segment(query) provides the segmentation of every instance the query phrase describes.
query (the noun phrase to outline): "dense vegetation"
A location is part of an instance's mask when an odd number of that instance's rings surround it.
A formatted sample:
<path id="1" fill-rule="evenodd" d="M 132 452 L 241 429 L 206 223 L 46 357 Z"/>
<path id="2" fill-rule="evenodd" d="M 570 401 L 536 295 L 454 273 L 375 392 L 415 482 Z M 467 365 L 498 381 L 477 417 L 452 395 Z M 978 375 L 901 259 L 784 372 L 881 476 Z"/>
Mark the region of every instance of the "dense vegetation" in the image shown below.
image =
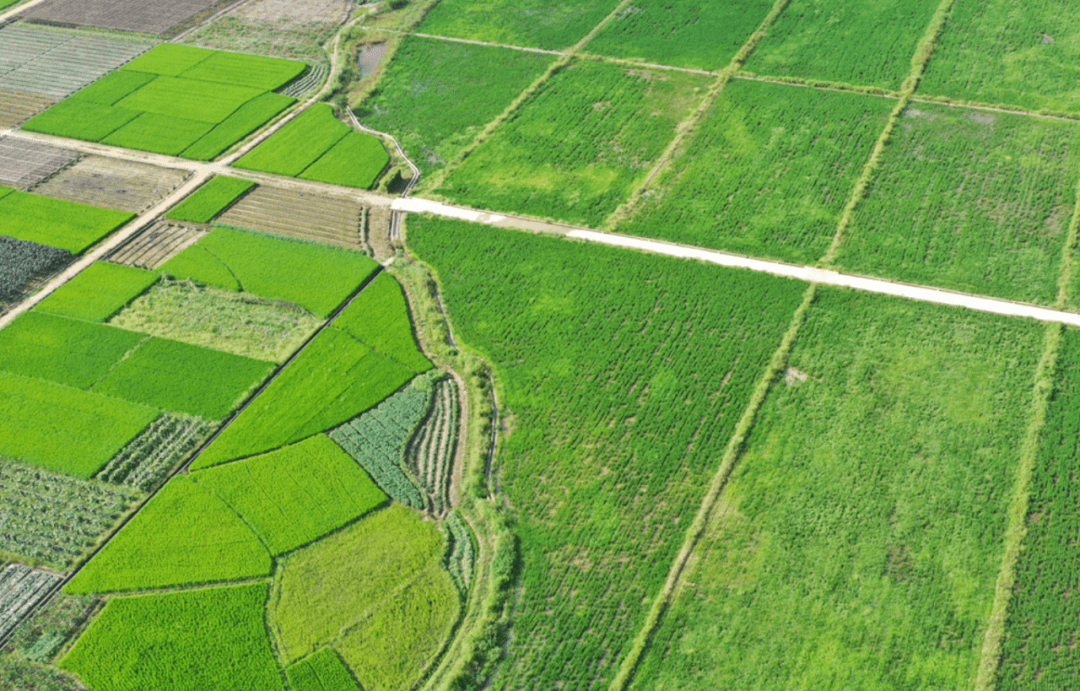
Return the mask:
<path id="1" fill-rule="evenodd" d="M 1075 547 L 1080 528 L 1080 519 L 1075 510 L 1078 499 L 1078 473 L 1077 460 L 1080 456 L 1080 420 L 1077 416 L 1077 398 L 1080 394 L 1080 332 L 1071 329 L 1065 332 L 1059 355 L 1058 374 L 1039 448 L 1031 489 L 1024 540 L 1016 573 L 1016 584 L 1010 601 L 997 688 L 1001 691 L 1021 691 L 1034 688 L 1068 688 L 1076 678 L 1075 643 L 1080 632 L 1080 604 L 1073 595 L 1080 584 L 1080 576 L 1077 572 Z"/>
<path id="2" fill-rule="evenodd" d="M 847 93 L 800 89 L 765 83 L 737 80 L 730 82 L 667 167 L 644 196 L 636 215 L 618 228 L 619 232 L 792 261 L 815 262 L 827 251 L 852 188 L 894 104 L 888 100 Z"/>
<path id="3" fill-rule="evenodd" d="M 587 52 L 680 67 L 707 70 L 718 70 L 725 67 L 765 18 L 774 3 L 767 0 L 750 0 L 732 3 L 719 3 L 706 0 L 636 0 L 623 10 L 585 46 Z"/>
<path id="4" fill-rule="evenodd" d="M 36 243 L 12 238 L 0 235 L 0 303 L 16 300 L 34 279 L 47 276 L 60 269 L 72 260 L 72 254 L 65 250 Z"/>
<path id="5" fill-rule="evenodd" d="M 906 110 L 862 203 L 857 209 L 838 258 L 839 265 L 857 272 L 1031 302 L 1052 303 L 1056 297 L 1062 252 L 1076 201 L 1076 186 L 1080 173 L 1080 127 L 1076 123 L 1028 118 L 1009 114 L 960 111 L 930 103 Z"/>
<path id="6" fill-rule="evenodd" d="M 793 77 L 874 86 L 897 90 L 910 72 L 917 45 L 928 27 L 940 0 L 877 0 L 868 3 L 861 0 L 792 0 L 768 32 L 747 63 L 747 69 L 760 75 Z"/>
<path id="7" fill-rule="evenodd" d="M 525 234 L 492 232 L 480 226 L 412 217 L 409 222 L 409 246 L 436 269 L 458 340 L 483 354 L 495 369 L 500 404 L 510 412 L 513 430 L 500 447 L 498 483 L 516 513 L 522 555 L 521 590 L 516 605 L 514 634 L 493 685 L 510 688 L 605 688 L 677 554 L 686 529 L 759 377 L 778 345 L 806 286 L 767 276 Z"/>
<path id="8" fill-rule="evenodd" d="M 1042 349 L 1044 328 L 1039 324 L 920 303 L 822 288 L 793 347 L 787 376 L 774 382 L 745 450 L 718 503 L 706 536 L 693 556 L 680 596 L 666 615 L 639 670 L 634 689 L 921 689 L 972 688 L 1002 557 L 1006 516 L 1033 394 L 1035 366 Z"/>
<path id="9" fill-rule="evenodd" d="M 427 15 L 419 30 L 424 33 L 519 46 L 526 46 L 559 51 L 580 41 L 617 6 L 617 0 L 582 2 L 578 0 L 445 0 L 436 5 Z"/>
<path id="10" fill-rule="evenodd" d="M 697 74 L 636 69 L 605 63 L 578 61 L 555 74 L 453 173 L 437 192 L 454 201 L 491 210 L 515 212 L 598 227 L 644 176 L 674 135 L 675 128 L 691 111 L 710 80 Z"/>
<path id="11" fill-rule="evenodd" d="M 13 238 L 67 250 L 74 254 L 81 253 L 132 218 L 134 214 L 36 195 L 0 186 L 0 216 L 3 220 L 3 233 Z"/>
<path id="12" fill-rule="evenodd" d="M 204 185 L 182 202 L 165 214 L 166 218 L 197 223 L 208 223 L 241 196 L 255 186 L 255 182 L 226 176 L 217 176 Z"/>
<path id="13" fill-rule="evenodd" d="M 159 279 L 157 272 L 101 261 L 92 264 L 50 295 L 36 307 L 39 311 L 92 322 L 103 322 L 145 291 Z"/>
<path id="14" fill-rule="evenodd" d="M 1007 0 L 984 0 L 980 2 L 958 2 L 952 10 L 946 29 L 939 41 L 920 87 L 921 91 L 958 100 L 1070 112 L 1080 112 L 1079 58 L 1080 18 L 1070 0 L 1046 0 L 1018 3 Z"/>
<path id="15" fill-rule="evenodd" d="M 544 69 L 553 60 L 552 56 L 488 46 L 455 43 L 414 36 L 406 39 L 388 66 L 375 92 L 356 109 L 357 114 L 364 124 L 377 130 L 393 133 L 399 140 L 410 159 L 424 172 L 435 170 L 456 158 L 485 125 L 499 115 Z"/>

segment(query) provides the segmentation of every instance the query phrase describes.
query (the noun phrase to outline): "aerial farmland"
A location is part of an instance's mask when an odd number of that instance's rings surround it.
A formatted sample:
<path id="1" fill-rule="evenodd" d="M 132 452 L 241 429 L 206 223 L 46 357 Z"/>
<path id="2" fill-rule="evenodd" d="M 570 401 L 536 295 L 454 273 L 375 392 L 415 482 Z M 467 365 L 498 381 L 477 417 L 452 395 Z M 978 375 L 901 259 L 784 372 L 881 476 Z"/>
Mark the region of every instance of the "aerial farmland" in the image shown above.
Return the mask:
<path id="1" fill-rule="evenodd" d="M 0 691 L 863 690 L 1037 691 L 1080 688 L 1080 569 L 1080 402 L 1080 18 L 1067 0 L 732 0 L 178 0 L 0 0 Z"/>

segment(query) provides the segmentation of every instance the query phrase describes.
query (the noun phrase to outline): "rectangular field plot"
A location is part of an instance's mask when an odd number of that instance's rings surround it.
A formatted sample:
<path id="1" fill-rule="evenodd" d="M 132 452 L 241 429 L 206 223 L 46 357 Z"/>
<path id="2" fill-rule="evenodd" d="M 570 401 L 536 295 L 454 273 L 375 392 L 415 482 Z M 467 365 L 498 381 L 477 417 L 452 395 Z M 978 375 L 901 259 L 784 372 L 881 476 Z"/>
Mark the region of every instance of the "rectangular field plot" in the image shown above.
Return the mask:
<path id="1" fill-rule="evenodd" d="M 356 691 L 358 687 L 352 675 L 336 653 L 331 648 L 323 648 L 308 658 L 289 666 L 286 671 L 291 685 L 295 691 Z"/>
<path id="2" fill-rule="evenodd" d="M 44 97 L 19 91 L 0 88 L 0 129 L 6 129 L 13 128 L 19 125 L 55 104 L 56 99 Z"/>
<path id="3" fill-rule="evenodd" d="M 4 236 L 0 236 L 0 303 L 16 301 L 46 278 L 69 264 L 73 259 L 72 254 L 66 250 Z"/>
<path id="4" fill-rule="evenodd" d="M 74 151 L 38 142 L 17 139 L 3 136 L 0 140 L 0 185 L 7 185 L 24 191 L 44 178 L 54 174 L 77 159 L 80 154 Z"/>
<path id="5" fill-rule="evenodd" d="M 269 363 L 185 343 L 152 337 L 130 354 L 93 387 L 96 392 L 170 411 L 216 420 L 224 418 L 248 392 L 264 379 L 274 367 Z"/>
<path id="6" fill-rule="evenodd" d="M 0 373 L 0 453 L 54 471 L 86 478 L 91 477 L 115 454 L 158 416 L 159 410 L 53 383 L 6 373 Z"/>
<path id="7" fill-rule="evenodd" d="M 962 100 L 1033 109 L 1076 112 L 1080 109 L 1080 18 L 1070 0 L 1047 0 L 1019 3 L 1002 0 L 987 0 L 980 2 L 956 3 L 919 87 L 920 92 Z"/>
<path id="8" fill-rule="evenodd" d="M 515 430 L 500 447 L 500 486 L 520 513 L 521 595 L 517 604 L 514 635 L 491 686 L 509 689 L 607 689 L 665 578 L 732 433 L 806 289 L 804 284 L 768 276 L 596 246 L 587 249 L 565 240 L 522 233 L 493 233 L 484 226 L 409 216 L 409 248 L 436 269 L 443 297 L 459 338 L 486 356 L 501 383 L 500 402 L 515 412 Z"/>
<path id="9" fill-rule="evenodd" d="M 159 279 L 158 273 L 105 262 L 95 262 L 42 301 L 36 309 L 41 312 L 92 322 L 103 322 L 145 291 Z"/>
<path id="10" fill-rule="evenodd" d="M 0 227 L 5 235 L 19 239 L 60 248 L 78 255 L 134 217 L 131 213 L 70 202 L 17 191 L 12 191 L 0 197 Z"/>
<path id="11" fill-rule="evenodd" d="M 1075 204 L 1077 179 L 1080 175 L 1080 126 L 1073 123 L 921 104 L 907 110 L 895 131 L 865 198 L 857 208 L 837 261 L 840 266 L 856 272 L 1019 300 L 1049 303 L 1054 301 L 1063 247 Z"/>
<path id="12" fill-rule="evenodd" d="M 21 16 L 46 22 L 135 32 L 139 33 L 163 35 L 195 16 L 215 6 L 217 0 L 171 0 L 167 2 L 147 2 L 140 0 L 46 0 L 24 12 Z"/>
<path id="13" fill-rule="evenodd" d="M 553 50 L 560 50 L 578 43 L 618 5 L 617 0 L 598 0 L 594 2 L 583 2 L 572 0 L 447 0 L 439 3 L 428 12 L 418 30 L 423 33 L 516 46 L 523 46 Z"/>
<path id="14" fill-rule="evenodd" d="M 207 230 L 205 226 L 163 220 L 156 223 L 140 233 L 109 255 L 108 261 L 116 263 L 146 269 L 155 269 L 193 244 L 206 234 Z"/>
<path id="15" fill-rule="evenodd" d="M 1030 490 L 1026 529 L 1016 570 L 1016 581 L 1009 604 L 996 689 L 1003 691 L 1025 691 L 1038 688 L 1070 688 L 1076 680 L 1076 657 L 1073 643 L 1080 635 L 1080 604 L 1074 595 L 1080 585 L 1080 575 L 1075 568 L 1079 554 L 1075 537 L 1080 533 L 1080 518 L 1075 509 L 1080 498 L 1077 459 L 1080 455 L 1080 417 L 1076 414 L 1080 403 L 1080 332 L 1069 328 L 1060 344 L 1058 369 L 1045 427 L 1042 432 Z"/>
<path id="16" fill-rule="evenodd" d="M 726 65 L 764 20 L 773 4 L 767 0 L 743 0 L 739 2 L 713 2 L 709 0 L 636 0 L 622 11 L 585 46 L 586 52 L 680 67 L 707 70 L 719 70 Z"/>
<path id="17" fill-rule="evenodd" d="M 261 185 L 247 195 L 218 218 L 221 224 L 245 228 L 356 249 L 362 248 L 362 228 L 364 207 L 356 201 L 329 197 L 321 197 L 308 193 Z"/>
<path id="18" fill-rule="evenodd" d="M 821 289 L 795 342 L 786 377 L 775 381 L 691 564 L 680 595 L 665 615 L 638 669 L 633 689 L 821 689 L 965 689 L 973 686 L 1004 548 L 1004 535 L 1022 439 L 1030 420 L 1036 363 L 1043 346 L 1043 325 L 903 300 Z"/>
<path id="19" fill-rule="evenodd" d="M 36 29 L 20 25 L 12 25 L 0 28 L 0 89 L 13 90 L 55 99 L 65 97 L 136 57 L 150 48 L 148 43 L 84 34 L 78 34 Z"/>
<path id="20" fill-rule="evenodd" d="M 880 87 L 897 90 L 910 72 L 917 45 L 927 28 L 939 1 L 929 0 L 793 0 L 786 8 L 762 40 L 746 64 L 747 71 L 766 76 L 785 76 Z"/>
<path id="21" fill-rule="evenodd" d="M 62 578 L 48 572 L 32 569 L 21 564 L 12 563 L 5 566 L 0 573 L 0 638 L 6 636 L 19 622 L 21 617 L 32 610 Z"/>
<path id="22" fill-rule="evenodd" d="M 282 239 L 228 228 L 217 228 L 197 243 L 160 267 L 162 273 L 181 279 L 190 278 L 198 282 L 249 292 L 267 298 L 278 298 L 295 303 L 321 317 L 326 318 L 380 266 L 375 261 L 358 252 Z"/>
<path id="23" fill-rule="evenodd" d="M 668 169 L 654 180 L 633 217 L 619 227 L 619 232 L 791 261 L 814 262 L 826 253 L 852 189 L 894 104 L 892 100 L 741 80 L 731 81 L 674 157 Z"/>
<path id="24" fill-rule="evenodd" d="M 497 211 L 516 212 L 597 226 L 630 194 L 634 184 L 640 181 L 674 135 L 676 127 L 695 107 L 710 79 L 702 75 L 629 68 L 605 63 L 575 62 L 554 76 L 454 172 L 437 192 L 454 201 Z"/>
<path id="25" fill-rule="evenodd" d="M 255 186 L 255 182 L 224 176 L 217 176 L 200 188 L 178 205 L 165 214 L 167 218 L 195 223 L 208 223 L 250 189 Z"/>
<path id="26" fill-rule="evenodd" d="M 88 156 L 69 168 L 52 177 L 33 189 L 36 194 L 102 207 L 137 213 L 147 210 L 183 183 L 190 175 L 186 171 L 98 156 Z"/>
<path id="27" fill-rule="evenodd" d="M 391 132 L 399 139 L 406 153 L 423 172 L 435 170 L 456 157 L 484 126 L 500 114 L 554 60 L 554 56 L 518 51 L 502 48 L 449 42 L 413 36 L 406 39 L 386 69 L 377 89 L 356 111 L 365 125 L 380 131 Z"/>
<path id="28" fill-rule="evenodd" d="M 67 568 L 93 546 L 119 519 L 140 496 L 137 491 L 47 472 L 40 468 L 17 463 L 8 459 L 0 459 L 0 514 L 4 528 L 0 533 L 0 551 L 59 568 Z"/>

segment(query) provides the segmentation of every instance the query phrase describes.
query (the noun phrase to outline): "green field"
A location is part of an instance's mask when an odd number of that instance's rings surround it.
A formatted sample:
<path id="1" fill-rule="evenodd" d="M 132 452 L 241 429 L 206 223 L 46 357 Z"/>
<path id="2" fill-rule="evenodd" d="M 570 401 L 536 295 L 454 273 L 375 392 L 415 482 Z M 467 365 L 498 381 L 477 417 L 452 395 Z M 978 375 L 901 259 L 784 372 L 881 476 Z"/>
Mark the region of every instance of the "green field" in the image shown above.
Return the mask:
<path id="1" fill-rule="evenodd" d="M 648 689 L 945 689 L 972 688 L 1002 557 L 1008 507 L 1033 394 L 1035 366 L 1042 348 L 1044 327 L 1034 321 L 1016 321 L 968 311 L 822 288 L 796 341 L 786 378 L 775 382 L 702 543 L 695 552 L 683 592 L 665 616 L 631 688 Z"/>
<path id="2" fill-rule="evenodd" d="M 718 3 L 707 0 L 635 0 L 585 46 L 586 52 L 673 66 L 705 70 L 718 70 L 725 67 L 766 17 L 773 3 L 768 0 L 746 0 L 742 2 Z"/>
<path id="3" fill-rule="evenodd" d="M 802 297 L 806 285 L 773 277 L 523 233 L 493 232 L 484 226 L 412 217 L 408 229 L 410 248 L 437 271 L 444 301 L 461 345 L 480 352 L 493 367 L 500 407 L 513 411 L 513 433 L 503 439 L 498 458 L 499 486 L 516 513 L 521 559 L 520 591 L 515 600 L 514 632 L 493 688 L 606 688 L 663 582 L 731 435 Z"/>
<path id="4" fill-rule="evenodd" d="M 192 146 L 213 128 L 214 124 L 153 113 L 143 113 L 101 140 L 104 144 L 120 147 L 176 156 Z"/>
<path id="5" fill-rule="evenodd" d="M 1080 20 L 1070 0 L 1041 0 L 1037 2 L 1014 3 L 1007 0 L 987 0 L 974 3 L 956 3 L 920 85 L 920 91 L 953 99 L 1027 108 L 1074 112 L 1080 111 Z"/>
<path id="6" fill-rule="evenodd" d="M 987 113 L 927 104 L 909 109 L 895 130 L 877 175 L 872 179 L 866 198 L 857 208 L 836 263 L 856 272 L 1018 300 L 1051 303 L 1055 300 L 1063 247 L 1073 212 L 1080 169 L 1076 154 L 1080 149 L 1080 126 L 1070 122 L 1032 119 L 1014 115 Z"/>
<path id="7" fill-rule="evenodd" d="M 415 375 L 412 370 L 373 351 L 343 331 L 330 327 L 320 333 L 221 434 L 192 467 L 198 469 L 269 451 L 330 429 L 372 407 L 401 387 Z"/>
<path id="8" fill-rule="evenodd" d="M 166 213 L 166 218 L 199 223 L 208 223 L 253 187 L 255 182 L 226 176 L 216 176 L 179 204 Z"/>
<path id="9" fill-rule="evenodd" d="M 940 0 L 876 0 L 870 3 L 859 0 L 792 0 L 762 40 L 746 64 L 746 69 L 759 75 L 791 77 L 838 82 L 898 90 L 910 72 L 917 45 L 928 27 Z"/>
<path id="10" fill-rule="evenodd" d="M 431 369 L 432 365 L 419 349 L 414 334 L 407 301 L 399 283 L 389 273 L 381 273 L 344 309 L 334 323 L 335 328 L 341 329 L 382 355 L 387 356 L 419 374 Z"/>
<path id="11" fill-rule="evenodd" d="M 498 116 L 553 60 L 552 56 L 493 47 L 464 44 L 411 36 L 402 43 L 373 94 L 355 110 L 364 124 L 377 130 L 393 133 L 401 143 L 408 157 L 425 173 L 439 168 L 455 158 L 475 137 L 484 126 Z"/>
<path id="12" fill-rule="evenodd" d="M 90 478 L 117 452 L 158 416 L 159 410 L 49 382 L 7 373 L 0 373 L 0 455 L 10 456 L 53 471 Z"/>
<path id="13" fill-rule="evenodd" d="M 340 654 L 365 691 L 386 691 L 411 688 L 434 658 L 455 621 L 459 607 L 457 591 L 442 564 L 444 538 L 432 523 L 423 521 L 418 514 L 400 506 L 390 506 L 288 558 L 274 584 L 268 621 L 287 663 L 301 659 L 329 644 Z"/>
<path id="14" fill-rule="evenodd" d="M 181 342 L 151 337 L 130 354 L 94 386 L 96 392 L 170 411 L 183 413 L 213 420 L 223 419 L 257 385 L 263 381 L 274 368 L 270 363 Z"/>
<path id="15" fill-rule="evenodd" d="M 267 140 L 237 162 L 236 167 L 287 176 L 298 176 L 352 130 L 336 118 L 332 106 L 323 102 L 312 106 L 285 125 Z"/>
<path id="16" fill-rule="evenodd" d="M 1075 540 L 1080 530 L 1080 518 L 1075 510 L 1078 500 L 1076 462 L 1080 448 L 1080 418 L 1076 413 L 1080 394 L 1080 332 L 1070 329 L 1065 332 L 1060 348 L 1058 371 L 1045 426 L 1042 431 L 1031 485 L 1026 527 L 1016 571 L 1016 583 L 1009 603 L 997 687 L 1001 691 L 1022 691 L 1039 688 L 1069 688 L 1075 681 L 1076 659 L 1072 643 L 1080 633 L 1080 604 L 1072 595 L 1080 584 L 1076 568 Z"/>
<path id="17" fill-rule="evenodd" d="M 259 536 L 274 555 L 285 553 L 309 543 L 361 516 L 386 502 L 386 496 L 360 467 L 325 435 L 319 435 L 261 456 L 194 473 L 193 477 L 198 484 L 208 489 L 234 509 Z"/>
<path id="18" fill-rule="evenodd" d="M 23 124 L 26 130 L 172 155 L 182 155 L 199 160 L 210 160 L 290 106 L 296 100 L 270 92 L 298 76 L 306 67 L 305 63 L 244 54 L 212 51 L 164 43 Z"/>
<path id="19" fill-rule="evenodd" d="M 617 6 L 617 0 L 586 2 L 571 0 L 444 0 L 428 12 L 418 30 L 423 33 L 519 46 L 556 50 L 567 48 L 580 41 Z"/>
<path id="20" fill-rule="evenodd" d="M 517 212 L 597 227 L 632 192 L 672 138 L 676 125 L 688 115 L 701 97 L 710 80 L 699 74 L 654 71 L 596 62 L 575 62 L 551 78 L 518 111 L 455 170 L 436 192 L 458 203 L 499 211 Z"/>
<path id="21" fill-rule="evenodd" d="M 112 599 L 71 651 L 61 661 L 60 666 L 77 674 L 95 689 L 118 691 L 147 691 L 151 689 L 169 689 L 173 691 L 273 691 L 285 688 L 264 624 L 264 608 L 268 593 L 267 584 L 257 584 Z"/>
<path id="22" fill-rule="evenodd" d="M 144 339 L 144 335 L 106 326 L 35 312 L 29 312 L 21 315 L 0 331 L 0 370 L 29 377 L 35 377 L 82 389 L 88 389 L 108 373 L 124 356 Z"/>
<path id="23" fill-rule="evenodd" d="M 265 361 L 282 362 L 290 355 L 321 325 L 323 320 L 296 306 L 262 298 L 253 295 L 193 284 L 187 281 L 167 281 L 155 286 L 110 320 L 110 324 L 126 329 Z"/>
<path id="24" fill-rule="evenodd" d="M 0 220 L 2 224 L 3 234 L 14 238 L 65 249 L 75 254 L 79 254 L 134 217 L 131 213 L 81 204 L 64 200 L 50 198 L 17 190 L 13 190 L 0 197 Z"/>
<path id="25" fill-rule="evenodd" d="M 294 691 L 355 691 L 359 688 L 354 678 L 337 654 L 331 648 L 323 648 L 308 658 L 292 665 L 287 670 L 287 676 Z"/>
<path id="26" fill-rule="evenodd" d="M 742 80 L 730 82 L 673 159 L 672 165 L 649 187 L 634 217 L 617 228 L 623 233 L 772 258 L 808 263 L 816 261 L 826 252 L 834 236 L 841 213 L 894 103 L 889 100 L 848 93 L 821 91 Z"/>
<path id="27" fill-rule="evenodd" d="M 126 591 L 226 581 L 268 575 L 272 567 L 272 560 L 265 546 L 235 512 L 209 491 L 199 486 L 186 475 L 178 475 L 167 483 L 162 489 L 65 587 L 65 593 L 86 593 Z"/>
<path id="28" fill-rule="evenodd" d="M 321 317 L 327 317 L 379 267 L 376 262 L 360 253 L 226 228 L 217 228 L 197 243 L 161 266 L 159 272 L 178 278 L 190 278 L 198 282 L 249 292 L 263 297 L 283 299 L 295 303 Z"/>
<path id="29" fill-rule="evenodd" d="M 363 189 L 367 189 L 373 186 L 378 177 L 390 162 L 390 157 L 380 139 L 370 134 L 358 132 L 350 132 L 299 175 L 303 179 Z"/>
<path id="30" fill-rule="evenodd" d="M 155 272 L 128 266 L 99 261 L 92 264 L 39 303 L 36 309 L 42 312 L 93 322 L 103 322 L 126 306 L 158 281 L 159 275 Z"/>

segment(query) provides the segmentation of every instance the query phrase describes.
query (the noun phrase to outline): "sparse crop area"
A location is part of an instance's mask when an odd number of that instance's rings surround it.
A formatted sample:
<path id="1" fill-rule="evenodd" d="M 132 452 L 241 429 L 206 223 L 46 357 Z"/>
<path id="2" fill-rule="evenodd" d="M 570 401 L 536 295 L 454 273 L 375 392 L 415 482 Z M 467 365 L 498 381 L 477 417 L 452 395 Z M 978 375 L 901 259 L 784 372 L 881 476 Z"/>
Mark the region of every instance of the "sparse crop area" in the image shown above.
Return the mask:
<path id="1" fill-rule="evenodd" d="M 606 688 L 678 552 L 689 520 L 703 497 L 736 424 L 806 289 L 797 282 L 618 250 L 584 246 L 556 238 L 494 232 L 479 225 L 413 218 L 409 222 L 409 247 L 436 269 L 458 339 L 492 363 L 501 406 L 514 411 L 514 432 L 502 441 L 497 479 L 520 520 L 521 590 L 516 602 L 514 635 L 493 681 L 496 687 Z M 610 289 L 616 275 L 620 290 Z"/>
<path id="2" fill-rule="evenodd" d="M 33 188 L 33 192 L 40 195 L 135 213 L 143 212 L 158 202 L 187 179 L 188 173 L 184 171 L 100 156 L 85 156 L 72 165 Z"/>
<path id="3" fill-rule="evenodd" d="M 814 262 L 827 252 L 848 196 L 894 104 L 889 100 L 848 93 L 820 91 L 741 80 L 729 83 L 690 137 L 674 156 L 671 164 L 645 192 L 635 214 L 617 228 L 623 233 L 791 261 Z"/>
<path id="4" fill-rule="evenodd" d="M 368 215 L 368 208 L 354 200 L 319 195 L 266 185 L 259 185 L 218 218 L 218 224 L 255 230 L 298 239 L 335 245 L 355 250 L 362 247 L 365 221 Z"/>
<path id="5" fill-rule="evenodd" d="M 1076 187 L 1080 174 L 1080 127 L 1071 122 L 1038 120 L 1002 113 L 989 113 L 920 103 L 906 111 L 883 158 L 881 169 L 871 182 L 864 202 L 857 208 L 839 255 L 838 265 L 855 272 L 1048 305 L 1056 298 L 1062 252 L 1076 202 Z"/>

